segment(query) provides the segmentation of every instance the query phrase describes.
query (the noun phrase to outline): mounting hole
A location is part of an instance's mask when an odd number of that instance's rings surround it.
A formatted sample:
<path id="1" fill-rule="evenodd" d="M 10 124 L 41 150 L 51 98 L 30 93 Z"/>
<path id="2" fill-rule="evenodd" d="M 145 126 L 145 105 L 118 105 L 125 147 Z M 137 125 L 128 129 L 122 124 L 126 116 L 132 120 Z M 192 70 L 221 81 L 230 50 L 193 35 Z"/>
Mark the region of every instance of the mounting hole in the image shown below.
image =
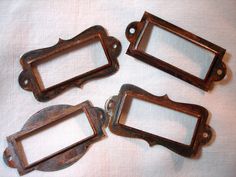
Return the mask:
<path id="1" fill-rule="evenodd" d="M 204 132 L 203 135 L 204 138 L 208 138 L 209 134 L 208 136 L 208 133 Z"/>
<path id="2" fill-rule="evenodd" d="M 25 81 L 24 79 L 24 85 L 28 85 L 29 81 L 27 78 Z"/>
<path id="3" fill-rule="evenodd" d="M 114 44 L 112 45 L 113 49 L 115 49 L 119 46 L 116 44 Z"/>
<path id="4" fill-rule="evenodd" d="M 129 33 L 132 34 L 134 34 L 136 30 L 135 31 L 135 27 L 134 29 L 133 27 L 129 29 Z"/>
<path id="5" fill-rule="evenodd" d="M 12 161 L 12 156 L 11 155 L 7 157 L 8 162 L 9 161 Z"/>
<path id="6" fill-rule="evenodd" d="M 114 102 L 111 100 L 108 104 L 108 109 L 110 109 L 114 106 Z"/>
<path id="7" fill-rule="evenodd" d="M 219 76 L 222 75 L 223 72 L 220 68 L 219 70 L 218 68 L 217 73 Z"/>
<path id="8" fill-rule="evenodd" d="M 102 119 L 103 119 L 103 115 L 101 111 L 99 114 L 99 118 Z"/>

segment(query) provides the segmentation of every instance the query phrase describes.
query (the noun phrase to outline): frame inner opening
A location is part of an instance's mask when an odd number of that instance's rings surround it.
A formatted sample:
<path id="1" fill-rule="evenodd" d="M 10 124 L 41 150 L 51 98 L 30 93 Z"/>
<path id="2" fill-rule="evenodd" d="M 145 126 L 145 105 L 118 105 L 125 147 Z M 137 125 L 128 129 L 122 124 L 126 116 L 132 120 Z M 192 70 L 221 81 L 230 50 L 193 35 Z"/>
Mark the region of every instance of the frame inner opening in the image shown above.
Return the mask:
<path id="1" fill-rule="evenodd" d="M 215 55 L 213 52 L 197 45 L 179 36 L 149 22 L 147 22 L 140 37 L 137 41 L 136 49 L 152 56 L 174 66 L 191 74 L 203 80 L 205 79 L 214 59 Z"/>
<path id="2" fill-rule="evenodd" d="M 156 135 L 178 142 L 183 144 L 190 145 L 194 136 L 196 126 L 199 119 L 196 117 L 180 112 L 150 102 L 134 97 L 126 96 L 125 100 L 119 120 L 119 123 L 130 127 L 150 133 Z"/>
<path id="3" fill-rule="evenodd" d="M 34 66 L 35 66 L 34 72 L 37 77 L 37 80 L 41 89 L 44 90 L 55 85 L 63 82 L 88 72 L 93 71 L 102 67 L 103 67 L 109 63 L 102 45 L 99 39 L 95 38 L 84 43 L 78 46 L 70 48 L 63 52 L 58 53 L 54 56 L 50 57 L 50 59 L 37 62 Z"/>
<path id="4" fill-rule="evenodd" d="M 85 139 L 95 134 L 91 126 L 85 113 L 81 111 L 81 112 L 72 115 L 51 125 L 43 127 L 43 128 L 28 135 L 21 138 L 20 140 L 28 165 L 38 162 L 49 156 Z"/>

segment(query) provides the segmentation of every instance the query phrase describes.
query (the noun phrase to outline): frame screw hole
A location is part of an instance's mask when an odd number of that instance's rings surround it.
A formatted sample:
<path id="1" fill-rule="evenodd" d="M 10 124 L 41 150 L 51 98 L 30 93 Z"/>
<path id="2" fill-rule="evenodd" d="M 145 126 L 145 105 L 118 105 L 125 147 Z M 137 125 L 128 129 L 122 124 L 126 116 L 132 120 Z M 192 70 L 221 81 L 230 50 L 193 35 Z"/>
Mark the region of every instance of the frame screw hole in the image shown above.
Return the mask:
<path id="1" fill-rule="evenodd" d="M 12 161 L 12 156 L 8 156 L 7 159 L 8 161 Z"/>
<path id="2" fill-rule="evenodd" d="M 204 132 L 203 135 L 204 138 L 208 138 L 209 134 L 208 136 L 208 133 Z"/>
<path id="3" fill-rule="evenodd" d="M 108 103 L 108 108 L 110 109 L 114 106 L 114 102 L 112 101 Z"/>
<path id="4" fill-rule="evenodd" d="M 113 44 L 112 48 L 113 46 L 113 49 L 116 49 L 118 47 L 117 44 Z"/>
<path id="5" fill-rule="evenodd" d="M 132 34 L 134 34 L 136 30 L 135 31 L 135 27 L 134 29 L 133 27 L 129 29 L 129 33 Z"/>
<path id="6" fill-rule="evenodd" d="M 222 75 L 223 72 L 220 68 L 219 70 L 218 68 L 217 73 L 219 76 Z"/>
<path id="7" fill-rule="evenodd" d="M 99 113 L 99 118 L 102 119 L 103 119 L 103 114 L 101 113 Z"/>
<path id="8" fill-rule="evenodd" d="M 27 78 L 25 81 L 24 79 L 24 85 L 28 85 L 29 81 Z"/>

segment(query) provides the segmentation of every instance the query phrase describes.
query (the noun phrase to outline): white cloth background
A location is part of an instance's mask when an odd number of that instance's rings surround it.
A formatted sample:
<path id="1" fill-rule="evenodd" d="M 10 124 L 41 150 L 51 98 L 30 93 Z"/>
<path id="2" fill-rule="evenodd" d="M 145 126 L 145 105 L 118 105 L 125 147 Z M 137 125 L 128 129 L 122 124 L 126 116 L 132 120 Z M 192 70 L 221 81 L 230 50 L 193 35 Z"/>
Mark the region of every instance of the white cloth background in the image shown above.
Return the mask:
<path id="1" fill-rule="evenodd" d="M 149 147 L 147 143 L 143 141 L 116 136 L 106 129 L 107 137 L 92 146 L 80 160 L 68 168 L 54 172 L 46 172 L 34 171 L 25 175 L 29 177 L 80 177 L 84 176 L 97 177 L 116 177 L 120 176 L 129 177 L 168 177 L 172 176 L 185 177 L 236 177 L 236 116 L 235 102 L 236 98 L 236 83 L 235 79 L 236 65 L 234 58 L 236 54 L 236 0 L 221 1 L 211 0 L 205 1 L 201 0 L 195 1 L 182 0 L 168 1 L 164 0 L 154 1 L 129 1 L 89 0 L 59 1 L 37 0 L 33 1 L 27 0 L 0 0 L 0 7 L 0 79 L 1 83 L 0 90 L 0 153 L 7 147 L 6 137 L 20 130 L 23 125 L 32 114 L 45 107 L 57 104 L 69 104 L 74 105 L 89 99 L 95 106 L 103 107 L 106 100 L 111 96 L 117 94 L 122 84 L 127 83 L 135 84 L 156 95 L 168 94 L 171 99 L 176 101 L 199 104 L 207 108 L 211 114 L 209 123 L 214 129 L 216 133 L 214 142 L 210 145 L 203 147 L 201 156 L 197 159 L 184 158 L 161 146 Z M 118 58 L 120 66 L 119 72 L 109 77 L 88 82 L 82 89 L 74 88 L 45 103 L 38 102 L 31 93 L 20 88 L 17 78 L 22 69 L 19 62 L 20 56 L 30 50 L 51 46 L 57 42 L 59 37 L 63 39 L 70 39 L 87 28 L 97 24 L 104 26 L 110 35 L 119 39 L 122 44 L 122 52 Z M 223 81 L 216 83 L 212 91 L 205 92 L 187 83 L 143 63 L 125 54 L 129 43 L 125 36 L 125 29 L 130 22 L 140 20 L 145 10 L 198 35 L 226 49 L 227 53 L 224 58 L 228 71 L 228 75 Z M 5 177 L 19 176 L 17 171 L 6 166 L 1 158 L 0 163 L 0 176 Z M 33 145 L 36 154 L 39 149 Z"/>

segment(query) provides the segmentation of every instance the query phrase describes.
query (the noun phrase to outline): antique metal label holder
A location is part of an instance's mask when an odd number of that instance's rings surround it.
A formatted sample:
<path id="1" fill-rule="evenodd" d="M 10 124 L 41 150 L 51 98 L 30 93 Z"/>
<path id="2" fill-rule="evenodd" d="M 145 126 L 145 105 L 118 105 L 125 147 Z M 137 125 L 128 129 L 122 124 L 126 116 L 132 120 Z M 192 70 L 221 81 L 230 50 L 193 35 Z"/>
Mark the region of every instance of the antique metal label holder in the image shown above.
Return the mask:
<path id="1" fill-rule="evenodd" d="M 133 22 L 129 24 L 126 30 L 126 36 L 130 43 L 126 53 L 131 56 L 148 64 L 164 71 L 195 86 L 200 88 L 206 91 L 210 89 L 214 81 L 218 81 L 223 79 L 226 73 L 226 67 L 222 60 L 226 50 L 208 41 L 185 30 L 170 23 L 147 12 L 145 12 L 140 22 Z M 148 25 L 153 25 L 163 29 L 176 35 L 194 44 L 212 52 L 215 54 L 214 58 L 208 71 L 204 79 L 199 78 L 166 62 L 147 53 L 143 51 L 138 49 L 139 44 L 143 37 L 143 35 Z"/>
<path id="2" fill-rule="evenodd" d="M 106 111 L 110 113 L 111 119 L 109 126 L 110 130 L 114 133 L 118 135 L 135 138 L 139 138 L 144 140 L 148 142 L 150 146 L 154 145 L 159 144 L 166 147 L 171 150 L 183 156 L 190 157 L 195 155 L 198 150 L 200 146 L 206 144 L 210 140 L 212 136 L 212 132 L 210 127 L 206 124 L 208 116 L 208 111 L 204 108 L 202 106 L 190 104 L 182 103 L 175 102 L 169 99 L 167 95 L 160 97 L 151 94 L 133 85 L 126 84 L 121 88 L 118 96 L 114 96 L 109 100 L 107 102 L 106 106 Z M 123 115 L 122 113 L 128 99 L 134 99 L 134 98 L 142 100 L 149 102 L 171 109 L 190 115 L 196 118 L 197 122 L 192 139 L 190 145 L 183 144 L 166 138 L 136 129 L 137 128 L 130 127 L 119 122 Z M 145 119 L 145 117 L 142 118 Z"/>
<path id="3" fill-rule="evenodd" d="M 5 163 L 10 167 L 16 168 L 21 176 L 33 170 L 48 171 L 53 171 L 65 168 L 71 165 L 81 158 L 86 152 L 90 145 L 91 145 L 105 136 L 103 130 L 104 123 L 106 118 L 104 111 L 102 109 L 94 107 L 92 105 L 88 100 L 82 103 L 75 106 L 65 105 L 57 105 L 45 108 L 40 111 L 36 113 L 28 120 L 20 131 L 8 137 L 7 136 L 8 146 L 3 155 Z M 30 164 L 28 162 L 22 145 L 21 140 L 36 133 L 44 130 L 44 129 L 59 123 L 64 120 L 69 118 L 74 115 L 80 114 L 81 112 L 85 113 L 87 117 L 94 134 L 71 145 L 50 155 Z"/>
<path id="4" fill-rule="evenodd" d="M 79 87 L 86 82 L 90 80 L 110 75 L 116 72 L 119 67 L 118 63 L 117 58 L 121 50 L 121 44 L 116 38 L 108 36 L 105 30 L 102 26 L 93 26 L 86 30 L 80 34 L 69 40 L 65 40 L 59 39 L 58 43 L 54 46 L 47 48 L 40 49 L 28 52 L 22 56 L 20 60 L 23 70 L 19 76 L 19 83 L 22 88 L 29 91 L 33 91 L 35 98 L 39 101 L 46 101 L 53 98 L 62 92 L 67 89 L 75 86 Z M 52 59 L 54 56 L 59 55 L 69 50 L 73 50 L 78 49 L 94 41 L 95 39 L 101 42 L 103 48 L 107 58 L 108 64 L 104 65 L 93 70 L 87 72 L 65 81 L 57 84 L 48 88 L 45 88 L 39 73 L 37 69 L 37 65 L 48 60 Z"/>

